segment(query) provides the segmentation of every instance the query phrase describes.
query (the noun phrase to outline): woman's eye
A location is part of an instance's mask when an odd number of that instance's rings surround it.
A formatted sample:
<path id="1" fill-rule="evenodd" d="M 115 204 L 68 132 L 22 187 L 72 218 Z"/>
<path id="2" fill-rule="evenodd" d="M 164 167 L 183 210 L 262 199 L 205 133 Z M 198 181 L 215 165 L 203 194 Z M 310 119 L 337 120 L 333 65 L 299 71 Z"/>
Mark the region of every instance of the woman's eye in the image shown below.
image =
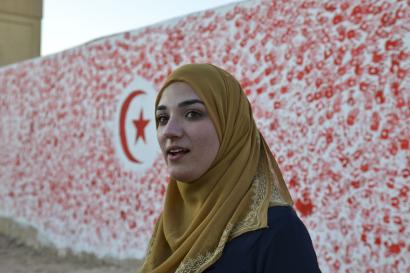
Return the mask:
<path id="1" fill-rule="evenodd" d="M 164 115 L 159 115 L 161 116 L 157 116 L 156 119 L 158 124 L 161 125 L 165 125 L 168 119 L 168 116 Z"/>
<path id="2" fill-rule="evenodd" d="M 189 119 L 196 119 L 202 117 L 202 113 L 195 111 L 190 111 L 186 113 L 186 117 Z"/>

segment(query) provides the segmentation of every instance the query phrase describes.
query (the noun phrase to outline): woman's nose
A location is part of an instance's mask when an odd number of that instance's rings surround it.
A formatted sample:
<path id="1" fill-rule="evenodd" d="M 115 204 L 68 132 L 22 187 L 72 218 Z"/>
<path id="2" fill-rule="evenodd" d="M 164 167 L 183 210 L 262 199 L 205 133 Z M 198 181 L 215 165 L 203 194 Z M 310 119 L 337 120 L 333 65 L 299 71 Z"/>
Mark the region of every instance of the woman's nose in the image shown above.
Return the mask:
<path id="1" fill-rule="evenodd" d="M 183 133 L 183 130 L 181 122 L 176 118 L 170 118 L 165 126 L 163 133 L 165 137 L 170 138 L 172 138 L 181 137 Z"/>

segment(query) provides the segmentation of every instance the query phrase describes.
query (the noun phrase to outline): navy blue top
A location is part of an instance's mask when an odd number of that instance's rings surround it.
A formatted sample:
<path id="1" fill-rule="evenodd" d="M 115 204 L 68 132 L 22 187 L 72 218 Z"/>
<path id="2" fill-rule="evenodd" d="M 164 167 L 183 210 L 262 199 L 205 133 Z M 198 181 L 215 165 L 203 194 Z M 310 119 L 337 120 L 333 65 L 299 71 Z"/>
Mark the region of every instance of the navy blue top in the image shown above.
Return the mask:
<path id="1" fill-rule="evenodd" d="M 316 273 L 321 272 L 318 265 L 316 254 L 314 250 L 310 236 L 304 224 L 298 217 L 292 207 L 288 206 L 276 206 L 268 209 L 268 228 L 246 233 L 241 235 L 227 243 L 224 249 L 222 256 L 211 266 L 204 272 L 209 273 L 265 273 L 269 272 L 276 273 Z"/>

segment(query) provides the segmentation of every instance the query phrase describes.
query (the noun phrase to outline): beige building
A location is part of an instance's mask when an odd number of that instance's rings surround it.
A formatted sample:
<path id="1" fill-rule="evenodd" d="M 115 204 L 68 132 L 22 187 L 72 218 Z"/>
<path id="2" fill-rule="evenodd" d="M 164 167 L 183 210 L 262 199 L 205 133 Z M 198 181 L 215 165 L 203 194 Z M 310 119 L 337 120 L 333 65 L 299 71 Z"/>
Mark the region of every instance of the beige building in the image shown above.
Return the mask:
<path id="1" fill-rule="evenodd" d="M 43 0 L 0 0 L 0 66 L 3 66 L 35 57 L 40 56 L 41 30 L 41 25 L 43 5 Z"/>

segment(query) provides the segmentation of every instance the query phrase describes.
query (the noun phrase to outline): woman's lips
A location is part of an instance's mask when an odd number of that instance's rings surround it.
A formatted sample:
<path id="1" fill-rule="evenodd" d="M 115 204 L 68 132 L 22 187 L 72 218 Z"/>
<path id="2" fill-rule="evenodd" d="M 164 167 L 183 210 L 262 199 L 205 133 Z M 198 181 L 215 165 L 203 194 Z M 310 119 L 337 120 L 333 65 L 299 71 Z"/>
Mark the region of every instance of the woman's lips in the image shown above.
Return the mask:
<path id="1" fill-rule="evenodd" d="M 167 156 L 170 161 L 177 161 L 184 157 L 189 151 L 188 149 L 178 148 L 180 149 L 173 149 L 169 151 L 168 150 Z"/>
<path id="2" fill-rule="evenodd" d="M 168 159 L 171 161 L 177 161 L 179 160 L 187 154 L 185 153 L 184 153 L 180 152 L 182 153 L 170 154 L 168 155 Z"/>

